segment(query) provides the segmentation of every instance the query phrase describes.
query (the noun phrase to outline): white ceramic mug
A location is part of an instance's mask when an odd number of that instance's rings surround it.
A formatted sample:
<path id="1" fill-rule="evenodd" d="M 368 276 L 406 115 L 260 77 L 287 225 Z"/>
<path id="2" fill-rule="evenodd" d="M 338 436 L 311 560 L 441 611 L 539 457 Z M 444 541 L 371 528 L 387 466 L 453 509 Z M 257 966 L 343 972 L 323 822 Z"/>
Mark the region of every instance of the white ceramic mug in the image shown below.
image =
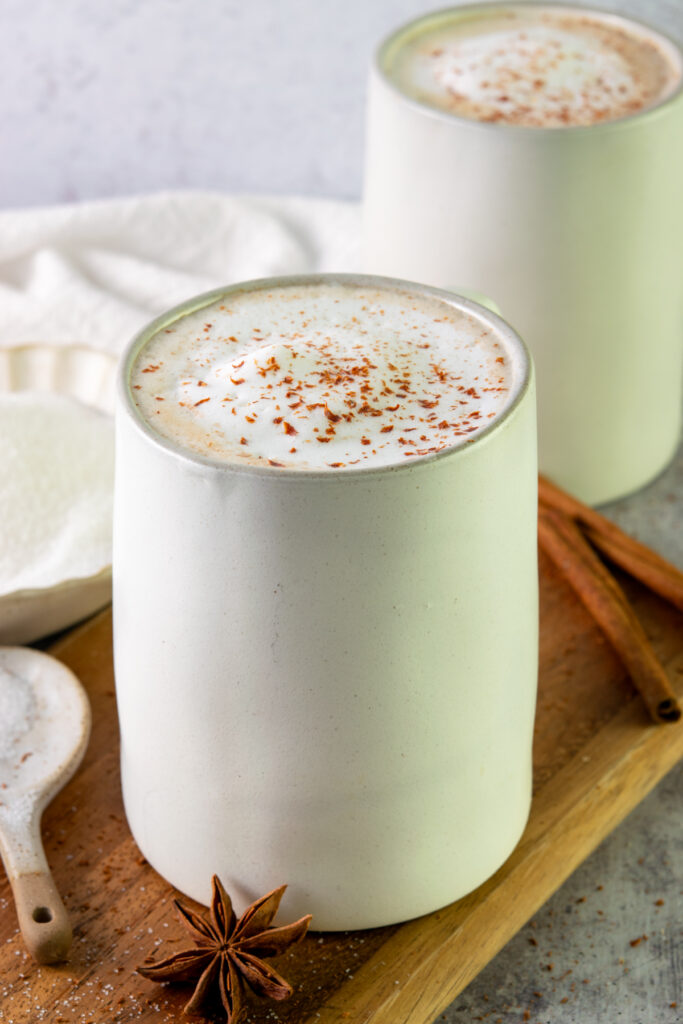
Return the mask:
<path id="1" fill-rule="evenodd" d="M 443 112 L 412 99 L 393 83 L 385 65 L 418 27 L 445 18 L 468 18 L 484 5 L 473 5 L 428 15 L 398 30 L 379 48 L 371 74 L 367 131 L 364 205 L 365 269 L 449 288 L 455 282 L 493 296 L 532 349 L 538 377 L 540 469 L 588 503 L 607 502 L 643 486 L 666 466 L 678 445 L 681 420 L 683 364 L 683 96 L 681 85 L 659 104 L 627 118 L 583 127 L 540 128 L 478 121 Z M 675 45 L 662 38 L 661 44 L 677 67 L 683 60 Z M 605 13 L 606 20 L 617 27 L 634 23 Z M 524 5 L 485 5 L 487 13 Z M 573 14 L 586 8 L 562 7 Z"/>
<path id="2" fill-rule="evenodd" d="M 511 405 L 468 443 L 426 458 L 375 469 L 294 471 L 218 462 L 182 449 L 153 431 L 131 396 L 130 371 L 146 340 L 188 312 L 239 292 L 241 285 L 200 297 L 158 319 L 134 340 L 122 364 L 118 402 L 114 564 L 115 659 L 125 808 L 135 839 L 150 863 L 179 889 L 206 903 L 215 872 L 241 905 L 283 882 L 288 884 L 284 914 L 314 913 L 313 927 L 324 930 L 377 926 L 423 914 L 460 897 L 490 876 L 509 855 L 525 826 L 531 795 L 531 751 L 537 672 L 536 459 L 533 367 L 521 340 L 499 317 L 471 301 L 400 282 L 354 277 L 345 281 L 383 284 L 442 297 L 492 330 L 519 370 Z"/>

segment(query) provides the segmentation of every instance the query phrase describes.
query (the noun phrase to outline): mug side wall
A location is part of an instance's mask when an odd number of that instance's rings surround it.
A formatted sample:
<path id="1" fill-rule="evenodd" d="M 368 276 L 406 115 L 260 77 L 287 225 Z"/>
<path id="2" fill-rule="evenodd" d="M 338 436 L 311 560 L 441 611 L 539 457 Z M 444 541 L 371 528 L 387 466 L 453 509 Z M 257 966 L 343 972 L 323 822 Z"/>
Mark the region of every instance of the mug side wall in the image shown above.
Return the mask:
<path id="1" fill-rule="evenodd" d="M 680 190 L 683 161 L 683 94 L 640 117 L 585 129 L 539 129 L 489 125 L 439 115 L 405 98 L 373 68 L 370 91 L 364 207 L 365 261 L 368 271 L 395 274 L 442 287 L 457 283 L 490 294 L 532 348 L 538 372 L 540 465 L 543 471 L 591 504 L 606 501 L 637 489 L 658 473 L 671 458 L 680 434 L 683 280 L 681 273 L 683 229 Z"/>
<path id="2" fill-rule="evenodd" d="M 439 461 L 361 478 L 277 479 L 180 461 L 132 423 L 129 410 L 118 408 L 114 576 L 116 679 L 122 737 L 122 773 L 126 811 L 136 841 L 155 868 L 187 894 L 206 902 L 215 871 L 242 904 L 283 880 L 288 882 L 286 913 L 312 913 L 319 929 L 368 927 L 416 916 L 463 896 L 497 869 L 519 838 L 528 814 L 531 786 L 531 747 L 537 668 L 536 478 L 534 393 L 531 386 L 511 415 L 487 436 Z"/>

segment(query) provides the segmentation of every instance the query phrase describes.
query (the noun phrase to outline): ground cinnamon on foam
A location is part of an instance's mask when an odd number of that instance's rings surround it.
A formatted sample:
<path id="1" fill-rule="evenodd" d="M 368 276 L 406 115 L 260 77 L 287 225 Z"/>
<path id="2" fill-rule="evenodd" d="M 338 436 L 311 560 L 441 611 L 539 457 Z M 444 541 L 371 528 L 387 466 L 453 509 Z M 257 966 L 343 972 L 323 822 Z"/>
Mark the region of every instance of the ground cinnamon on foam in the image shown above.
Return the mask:
<path id="1" fill-rule="evenodd" d="M 626 117 L 656 104 L 672 92 L 680 78 L 680 67 L 664 39 L 635 25 L 620 24 L 596 14 L 513 5 L 466 16 L 457 10 L 426 21 L 422 33 L 418 30 L 395 55 L 388 71 L 404 90 L 421 101 L 454 114 L 486 122 L 497 122 L 535 127 L 561 127 L 569 125 L 590 125 Z"/>
<path id="2" fill-rule="evenodd" d="M 295 468 L 334 469 L 385 465 L 434 454 L 467 441 L 484 428 L 508 405 L 515 369 L 503 343 L 486 324 L 439 299 L 391 290 L 324 284 L 234 294 L 175 323 L 154 337 L 142 351 L 130 377 L 136 402 L 156 431 L 185 447 L 208 457 Z"/>

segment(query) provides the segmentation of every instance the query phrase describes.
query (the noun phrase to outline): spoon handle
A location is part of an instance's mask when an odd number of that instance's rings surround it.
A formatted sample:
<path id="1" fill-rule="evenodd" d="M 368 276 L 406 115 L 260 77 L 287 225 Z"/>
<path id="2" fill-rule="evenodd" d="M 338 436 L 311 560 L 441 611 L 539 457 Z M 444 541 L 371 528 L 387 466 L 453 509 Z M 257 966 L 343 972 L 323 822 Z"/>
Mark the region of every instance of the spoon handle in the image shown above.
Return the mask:
<path id="1" fill-rule="evenodd" d="M 49 870 L 10 876 L 19 924 L 26 947 L 34 959 L 41 964 L 55 963 L 65 960 L 72 941 L 72 931 L 68 915 Z"/>
<path id="2" fill-rule="evenodd" d="M 72 941 L 72 930 L 67 913 L 50 872 L 44 852 L 40 832 L 40 813 L 36 809 L 28 816 L 9 820 L 0 818 L 0 851 L 12 889 L 20 928 L 28 951 L 39 964 L 48 964 L 63 961 L 66 957 Z"/>

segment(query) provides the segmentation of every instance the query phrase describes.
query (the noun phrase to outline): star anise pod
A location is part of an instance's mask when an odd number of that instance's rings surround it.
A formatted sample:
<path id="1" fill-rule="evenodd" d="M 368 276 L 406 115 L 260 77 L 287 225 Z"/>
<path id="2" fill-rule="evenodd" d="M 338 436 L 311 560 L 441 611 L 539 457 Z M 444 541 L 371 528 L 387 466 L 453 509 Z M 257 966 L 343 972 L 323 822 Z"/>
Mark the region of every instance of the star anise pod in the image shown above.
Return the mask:
<path id="1" fill-rule="evenodd" d="M 179 951 L 162 961 L 147 963 L 138 969 L 138 973 L 155 982 L 178 981 L 197 981 L 194 994 L 183 1010 L 187 1013 L 198 1013 L 217 988 L 227 1016 L 227 1024 L 238 1024 L 246 1011 L 244 997 L 246 985 L 259 996 L 280 1000 L 287 999 L 292 993 L 292 987 L 274 970 L 263 962 L 263 958 L 277 956 L 304 937 L 311 919 L 308 915 L 289 925 L 271 928 L 286 886 L 281 886 L 256 901 L 237 920 L 230 897 L 217 876 L 212 876 L 213 890 L 209 919 L 200 915 L 178 900 L 173 901 L 197 948 Z"/>

